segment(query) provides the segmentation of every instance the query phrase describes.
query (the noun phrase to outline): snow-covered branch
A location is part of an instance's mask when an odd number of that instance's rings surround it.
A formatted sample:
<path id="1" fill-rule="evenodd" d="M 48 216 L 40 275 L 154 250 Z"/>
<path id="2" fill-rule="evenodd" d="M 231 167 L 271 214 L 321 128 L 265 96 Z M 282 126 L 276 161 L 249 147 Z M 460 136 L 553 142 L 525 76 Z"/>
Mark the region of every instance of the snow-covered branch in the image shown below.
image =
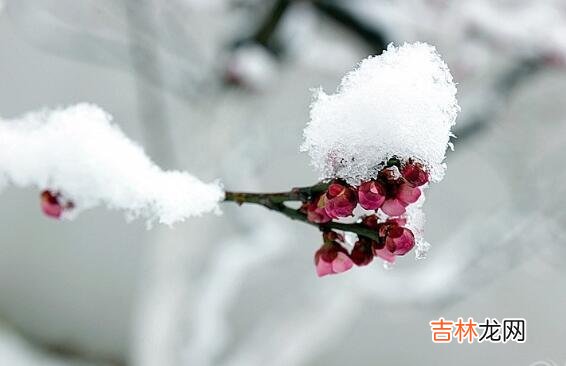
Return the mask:
<path id="1" fill-rule="evenodd" d="M 128 139 L 112 121 L 112 117 L 96 106 L 88 104 L 80 104 L 69 108 L 27 114 L 16 120 L 0 120 L 0 185 L 13 184 L 19 187 L 36 187 L 49 193 L 43 195 L 43 209 L 55 215 L 58 201 L 65 200 L 72 202 L 72 206 L 62 205 L 64 209 L 60 212 L 63 217 L 71 218 L 81 211 L 103 204 L 112 209 L 124 210 L 129 218 L 139 217 L 169 225 L 187 218 L 218 210 L 218 202 L 224 197 L 219 183 L 205 184 L 188 173 L 179 171 L 164 171 L 154 164 L 137 144 Z M 49 202 L 49 194 L 57 202 Z"/>
<path id="2" fill-rule="evenodd" d="M 391 263 L 417 246 L 417 258 L 430 246 L 423 239 L 424 216 L 421 209 L 424 198 L 423 190 L 432 182 L 441 181 L 445 171 L 444 157 L 459 108 L 456 99 L 456 88 L 448 68 L 432 46 L 422 43 L 389 46 L 382 55 L 367 58 L 343 78 L 336 94 L 328 95 L 321 90 L 316 91 L 301 149 L 309 153 L 313 165 L 320 173 L 321 183 L 312 186 L 275 194 L 225 192 L 218 182 L 206 184 L 186 172 L 162 170 L 147 157 L 141 148 L 126 137 L 106 113 L 96 106 L 83 104 L 68 108 L 32 113 L 15 120 L 0 122 L 0 187 L 10 183 L 20 187 L 34 186 L 40 189 L 42 208 L 48 216 L 70 218 L 82 210 L 103 204 L 112 209 L 124 210 L 129 218 L 141 217 L 169 225 L 208 212 L 217 212 L 219 202 L 254 203 L 317 227 L 323 232 L 324 244 L 314 256 L 319 276 L 346 271 L 355 265 L 368 265 L 376 256 Z M 300 207 L 288 206 L 289 201 L 297 201 Z"/>

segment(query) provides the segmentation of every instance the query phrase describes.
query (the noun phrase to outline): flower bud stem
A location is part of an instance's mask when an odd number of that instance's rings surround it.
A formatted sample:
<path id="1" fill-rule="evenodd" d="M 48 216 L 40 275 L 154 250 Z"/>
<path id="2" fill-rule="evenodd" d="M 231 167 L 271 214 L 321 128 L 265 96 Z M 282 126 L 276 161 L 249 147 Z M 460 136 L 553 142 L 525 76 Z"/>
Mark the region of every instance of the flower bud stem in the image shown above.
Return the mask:
<path id="1" fill-rule="evenodd" d="M 328 187 L 329 183 L 320 182 L 320 183 L 307 187 L 294 188 L 290 191 L 286 192 L 270 193 L 255 193 L 226 191 L 224 201 L 236 202 L 239 206 L 245 203 L 261 205 L 268 209 L 281 213 L 291 219 L 303 222 L 317 227 L 322 231 L 333 229 L 351 232 L 355 233 L 373 240 L 379 240 L 378 236 L 376 231 L 360 224 L 354 223 L 350 223 L 330 222 L 322 224 L 313 223 L 307 219 L 307 215 L 298 209 L 294 209 L 285 205 L 285 202 L 298 201 L 305 202 L 316 195 L 326 191 Z"/>

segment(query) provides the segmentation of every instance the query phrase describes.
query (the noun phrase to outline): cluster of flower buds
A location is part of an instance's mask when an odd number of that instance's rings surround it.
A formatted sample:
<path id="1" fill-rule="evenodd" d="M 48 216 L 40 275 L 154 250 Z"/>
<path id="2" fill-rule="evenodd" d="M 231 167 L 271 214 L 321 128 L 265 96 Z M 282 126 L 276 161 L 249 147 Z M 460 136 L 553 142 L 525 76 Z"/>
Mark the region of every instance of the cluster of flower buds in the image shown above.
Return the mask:
<path id="1" fill-rule="evenodd" d="M 326 231 L 324 235 L 324 245 L 315 253 L 315 262 L 318 276 L 343 272 L 351 268 L 353 264 L 363 266 L 368 264 L 377 256 L 390 263 L 394 262 L 396 256 L 404 255 L 414 247 L 415 241 L 413 233 L 406 226 L 406 219 L 399 217 L 404 214 L 407 206 L 417 201 L 421 195 L 421 186 L 427 183 L 429 178 L 427 173 L 419 163 L 410 161 L 403 165 L 396 159 L 390 159 L 387 165 L 380 171 L 375 179 L 362 182 L 359 186 L 354 187 L 340 181 L 333 181 L 328 187 L 326 191 L 314 197 L 303 205 L 302 210 L 306 213 L 308 221 L 323 225 L 333 220 L 353 216 L 354 209 L 359 205 L 366 210 L 375 211 L 379 210 L 389 218 L 380 223 L 376 214 L 362 217 L 361 224 L 376 232 L 379 240 L 374 240 L 360 235 L 350 254 L 342 245 L 344 240 L 341 236 L 333 232 Z"/>
<path id="2" fill-rule="evenodd" d="M 415 244 L 415 239 L 412 231 L 402 225 L 406 224 L 405 219 L 397 218 L 391 218 L 380 224 L 376 215 L 365 216 L 362 220 L 363 225 L 375 230 L 378 236 L 378 240 L 374 240 L 360 235 L 349 254 L 344 245 L 344 237 L 333 231 L 325 231 L 323 234 L 324 243 L 315 254 L 315 263 L 317 275 L 322 276 L 344 272 L 352 268 L 354 264 L 358 266 L 363 266 L 367 265 L 373 261 L 374 257 L 378 257 L 390 263 L 394 262 L 396 256 L 401 256 L 411 251 Z"/>
<path id="3" fill-rule="evenodd" d="M 41 194 L 40 198 L 42 211 L 49 217 L 57 219 L 61 217 L 64 212 L 70 210 L 74 208 L 74 204 L 72 201 L 64 199 L 64 197 L 58 192 L 53 192 L 48 190 L 44 190 Z"/>

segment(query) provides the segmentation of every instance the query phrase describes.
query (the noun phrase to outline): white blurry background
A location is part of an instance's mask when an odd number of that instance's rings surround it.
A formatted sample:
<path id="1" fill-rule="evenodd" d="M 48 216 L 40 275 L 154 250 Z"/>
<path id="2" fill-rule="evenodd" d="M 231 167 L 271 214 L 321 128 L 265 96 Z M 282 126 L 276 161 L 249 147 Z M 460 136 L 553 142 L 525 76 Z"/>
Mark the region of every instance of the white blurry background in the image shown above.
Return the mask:
<path id="1" fill-rule="evenodd" d="M 446 180 L 430 188 L 425 209 L 427 214 L 426 237 L 433 246 L 426 260 L 417 261 L 409 254 L 388 271 L 378 263 L 335 277 L 316 279 L 311 257 L 321 242 L 318 231 L 255 207 L 224 205 L 223 216 L 211 215 L 169 228 L 159 226 L 147 231 L 143 222 L 127 223 L 120 214 L 100 209 L 84 213 L 74 222 L 55 222 L 44 217 L 38 208 L 38 191 L 8 189 L 2 193 L 0 208 L 0 365 L 209 365 L 244 366 L 265 365 L 476 364 L 484 359 L 506 365 L 528 365 L 540 360 L 566 361 L 563 345 L 566 301 L 564 183 L 566 120 L 566 7 L 562 1 L 336 0 L 297 1 L 237 0 L 58 1 L 0 0 L 0 116 L 7 118 L 42 107 L 64 106 L 83 101 L 96 103 L 115 116 L 115 121 L 163 167 L 186 169 L 205 181 L 220 178 L 229 190 L 277 191 L 317 181 L 306 156 L 298 152 L 311 98 L 310 88 L 322 86 L 330 92 L 353 65 L 390 42 L 427 41 L 437 46 L 458 81 L 461 106 L 455 152 L 449 153 Z M 433 345 L 428 321 L 439 318 L 525 317 L 529 325 L 526 344 Z"/>

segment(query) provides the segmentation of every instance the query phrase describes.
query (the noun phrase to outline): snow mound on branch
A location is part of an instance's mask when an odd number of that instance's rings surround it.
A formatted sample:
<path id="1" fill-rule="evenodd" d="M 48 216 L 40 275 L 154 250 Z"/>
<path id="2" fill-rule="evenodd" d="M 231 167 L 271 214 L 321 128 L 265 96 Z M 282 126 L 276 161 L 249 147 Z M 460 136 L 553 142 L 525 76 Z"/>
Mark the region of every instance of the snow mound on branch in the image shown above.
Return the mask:
<path id="1" fill-rule="evenodd" d="M 322 178 L 342 178 L 352 184 L 375 177 L 382 163 L 394 155 L 402 159 L 415 159 L 424 164 L 431 176 L 431 182 L 443 179 L 445 168 L 443 161 L 451 135 L 450 129 L 454 125 L 459 108 L 456 98 L 456 87 L 447 66 L 440 57 L 433 46 L 423 43 L 414 43 L 396 47 L 392 45 L 380 56 L 368 57 L 343 78 L 336 94 L 329 95 L 318 89 L 311 107 L 310 121 L 304 131 L 304 142 L 301 147 L 301 151 L 308 151 L 313 165 L 320 173 Z"/>
<path id="2" fill-rule="evenodd" d="M 82 210 L 104 204 L 113 209 L 125 210 L 129 218 L 144 217 L 150 222 L 156 221 L 169 225 L 193 216 L 198 216 L 206 212 L 218 210 L 218 203 L 224 195 L 219 183 L 206 184 L 186 172 L 176 171 L 163 171 L 148 158 L 140 146 L 128 139 L 118 127 L 111 122 L 112 117 L 98 107 L 90 104 L 80 104 L 69 108 L 31 113 L 15 120 L 0 120 L 0 186 L 11 183 L 20 187 L 32 186 L 61 193 L 63 197 L 72 200 L 75 207 L 70 213 L 74 215 Z"/>

